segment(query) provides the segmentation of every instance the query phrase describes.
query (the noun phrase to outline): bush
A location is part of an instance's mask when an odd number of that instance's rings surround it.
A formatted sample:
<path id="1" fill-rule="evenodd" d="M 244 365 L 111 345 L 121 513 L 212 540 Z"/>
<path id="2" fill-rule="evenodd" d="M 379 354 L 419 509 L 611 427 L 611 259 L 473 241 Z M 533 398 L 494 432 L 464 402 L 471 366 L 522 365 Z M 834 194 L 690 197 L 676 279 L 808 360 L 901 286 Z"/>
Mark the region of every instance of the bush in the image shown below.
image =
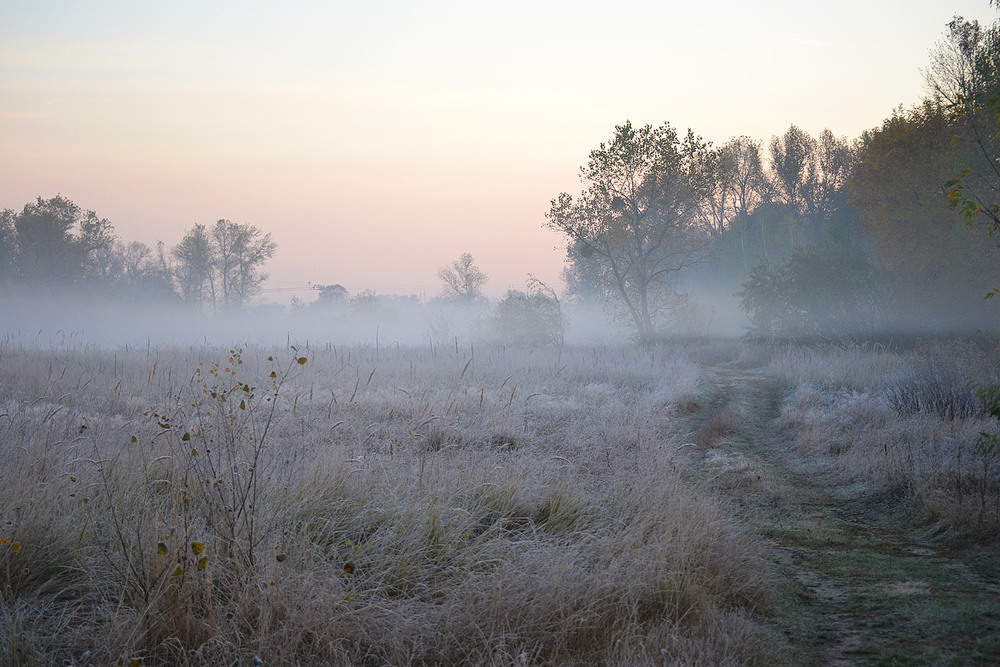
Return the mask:
<path id="1" fill-rule="evenodd" d="M 862 249 L 844 239 L 829 239 L 813 247 L 796 249 L 787 263 L 781 266 L 762 264 L 751 270 L 748 280 L 742 284 L 740 308 L 750 316 L 752 326 L 749 333 L 752 337 L 767 338 L 809 337 L 838 339 L 873 333 L 880 323 L 880 309 L 888 284 L 886 276 L 871 262 Z"/>
<path id="2" fill-rule="evenodd" d="M 564 338 L 564 319 L 560 303 L 553 289 L 533 276 L 528 279 L 525 292 L 512 290 L 498 303 L 494 320 L 498 336 L 504 343 L 519 343 L 533 345 L 562 345 Z"/>

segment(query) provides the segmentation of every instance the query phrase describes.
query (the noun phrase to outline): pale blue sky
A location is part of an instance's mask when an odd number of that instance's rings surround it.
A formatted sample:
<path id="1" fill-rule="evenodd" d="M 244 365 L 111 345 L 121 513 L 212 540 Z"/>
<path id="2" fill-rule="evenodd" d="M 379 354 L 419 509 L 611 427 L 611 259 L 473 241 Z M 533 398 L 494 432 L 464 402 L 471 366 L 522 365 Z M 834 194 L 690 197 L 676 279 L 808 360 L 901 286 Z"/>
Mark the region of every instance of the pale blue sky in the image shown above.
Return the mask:
<path id="1" fill-rule="evenodd" d="M 528 271 L 557 282 L 562 258 L 558 238 L 541 228 L 550 198 L 578 188 L 577 174 L 590 149 L 611 136 L 615 124 L 669 122 L 719 143 L 740 133 L 766 140 L 794 123 L 816 135 L 825 127 L 848 139 L 879 123 L 897 104 L 914 104 L 923 93 L 922 67 L 953 14 L 990 21 L 997 14 L 985 1 L 797 2 L 507 2 L 493 6 L 464 2 L 273 3 L 269 2 L 0 2 L 0 206 L 18 208 L 35 197 L 62 194 L 110 219 L 125 239 L 176 243 L 185 228 L 224 217 L 270 230 L 280 246 L 269 271 L 282 285 L 339 282 L 350 288 L 435 294 L 437 268 L 468 250 L 491 277 L 492 295 L 522 282 Z"/>

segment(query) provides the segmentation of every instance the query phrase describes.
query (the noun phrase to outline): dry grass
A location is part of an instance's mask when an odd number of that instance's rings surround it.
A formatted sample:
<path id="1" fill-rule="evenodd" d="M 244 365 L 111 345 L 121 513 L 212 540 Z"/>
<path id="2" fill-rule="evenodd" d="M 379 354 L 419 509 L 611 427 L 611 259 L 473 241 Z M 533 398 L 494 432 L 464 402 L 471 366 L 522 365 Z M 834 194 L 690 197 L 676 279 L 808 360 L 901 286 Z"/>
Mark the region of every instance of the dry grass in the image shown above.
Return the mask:
<path id="1" fill-rule="evenodd" d="M 0 539 L 9 540 L 0 556 L 0 665 L 111 664 L 142 658 L 146 664 L 213 665 L 259 657 L 266 664 L 746 664 L 758 657 L 756 610 L 769 603 L 763 549 L 708 491 L 686 479 L 684 452 L 673 439 L 679 414 L 691 410 L 701 377 L 698 367 L 678 350 L 589 347 L 521 352 L 504 349 L 332 348 L 295 352 L 253 349 L 236 356 L 219 349 L 33 351 L 9 347 L 0 353 L 0 455 L 5 463 L 5 482 L 0 489 Z"/>
<path id="2" fill-rule="evenodd" d="M 767 368 L 789 382 L 793 392 L 782 410 L 782 425 L 794 438 L 801 452 L 833 458 L 846 471 L 866 479 L 873 487 L 907 495 L 924 519 L 963 533 L 994 534 L 1000 531 L 1000 461 L 976 448 L 980 432 L 994 432 L 998 424 L 990 421 L 968 387 L 969 381 L 997 381 L 996 351 L 988 340 L 930 344 L 905 354 L 859 348 L 789 349 L 774 355 Z"/>

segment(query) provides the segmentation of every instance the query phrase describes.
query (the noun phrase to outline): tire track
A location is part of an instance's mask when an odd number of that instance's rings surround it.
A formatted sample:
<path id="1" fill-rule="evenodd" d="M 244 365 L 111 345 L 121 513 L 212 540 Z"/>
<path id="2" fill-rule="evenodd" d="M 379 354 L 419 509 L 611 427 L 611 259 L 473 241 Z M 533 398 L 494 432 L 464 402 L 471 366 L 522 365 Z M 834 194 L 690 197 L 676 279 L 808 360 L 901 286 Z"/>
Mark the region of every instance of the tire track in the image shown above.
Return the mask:
<path id="1" fill-rule="evenodd" d="M 786 643 L 775 652 L 784 664 L 854 665 L 863 664 L 1000 664 L 1000 560 L 996 545 L 956 543 L 926 527 L 915 525 L 900 494 L 890 489 L 868 486 L 837 470 L 835 455 L 817 457 L 796 450 L 794 435 L 778 428 L 784 390 L 775 379 L 722 364 L 707 370 L 710 388 L 708 407 L 692 422 L 693 438 L 699 444 L 701 477 L 732 504 L 770 545 L 780 596 L 771 624 Z M 740 415 L 739 428 L 730 433 L 711 424 L 728 411 Z M 720 434 L 717 438 L 705 436 L 705 430 Z"/>

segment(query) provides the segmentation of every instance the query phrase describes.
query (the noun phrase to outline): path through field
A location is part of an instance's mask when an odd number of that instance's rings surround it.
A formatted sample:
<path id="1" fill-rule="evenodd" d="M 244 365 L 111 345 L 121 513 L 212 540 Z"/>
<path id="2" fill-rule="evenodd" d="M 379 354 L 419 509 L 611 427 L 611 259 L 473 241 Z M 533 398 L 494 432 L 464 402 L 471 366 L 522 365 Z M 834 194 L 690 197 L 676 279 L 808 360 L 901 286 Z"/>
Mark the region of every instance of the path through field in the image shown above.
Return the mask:
<path id="1" fill-rule="evenodd" d="M 862 484 L 836 469 L 836 456 L 806 456 L 796 450 L 793 434 L 782 431 L 778 420 L 785 391 L 775 379 L 727 365 L 710 368 L 707 405 L 694 421 L 692 433 L 701 457 L 700 474 L 737 507 L 768 542 L 780 588 L 774 616 L 775 654 L 786 664 L 848 665 L 1000 664 L 1000 563 L 995 546 L 958 543 L 909 515 L 890 491 Z"/>

